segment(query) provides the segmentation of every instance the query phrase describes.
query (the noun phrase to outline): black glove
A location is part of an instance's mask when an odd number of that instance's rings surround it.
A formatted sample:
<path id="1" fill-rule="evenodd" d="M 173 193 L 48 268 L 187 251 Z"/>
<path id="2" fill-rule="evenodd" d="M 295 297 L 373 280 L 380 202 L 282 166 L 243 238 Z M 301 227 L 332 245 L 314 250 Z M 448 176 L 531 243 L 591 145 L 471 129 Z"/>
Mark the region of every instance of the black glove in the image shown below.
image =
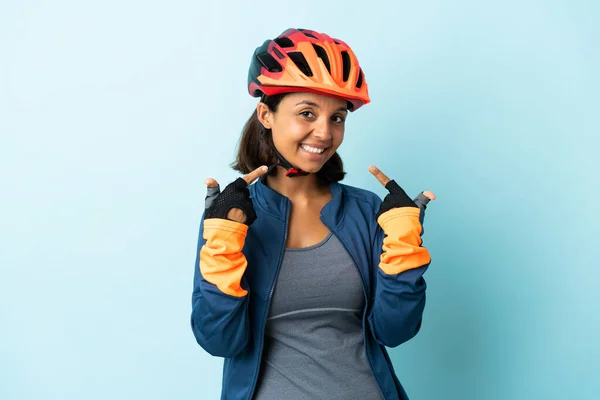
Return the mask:
<path id="1" fill-rule="evenodd" d="M 238 178 L 227 186 L 223 191 L 219 193 L 219 187 L 212 188 L 208 188 L 205 204 L 206 209 L 205 214 L 205 219 L 216 218 L 227 219 L 228 212 L 233 208 L 237 208 L 242 210 L 246 217 L 244 224 L 250 226 L 257 218 L 250 195 L 247 182 L 242 178 Z"/>
<path id="2" fill-rule="evenodd" d="M 409 207 L 419 208 L 424 211 L 430 200 L 421 192 L 413 202 L 406 193 L 394 180 L 390 180 L 385 186 L 389 193 L 384 199 L 376 216 L 376 220 L 384 213 L 394 208 Z"/>

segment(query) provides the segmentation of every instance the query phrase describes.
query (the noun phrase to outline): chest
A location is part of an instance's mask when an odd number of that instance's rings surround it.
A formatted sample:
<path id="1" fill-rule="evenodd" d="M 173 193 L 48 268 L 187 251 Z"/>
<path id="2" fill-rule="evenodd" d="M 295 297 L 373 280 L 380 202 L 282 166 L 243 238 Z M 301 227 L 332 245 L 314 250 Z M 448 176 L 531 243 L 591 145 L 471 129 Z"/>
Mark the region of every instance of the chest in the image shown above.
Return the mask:
<path id="1" fill-rule="evenodd" d="M 365 303 L 363 285 L 358 269 L 335 235 L 329 233 L 321 242 L 307 248 L 286 250 L 277 279 L 269 316 L 276 317 L 298 312 L 321 315 L 322 313 L 343 312 L 348 312 L 360 315 Z"/>
<path id="2" fill-rule="evenodd" d="M 321 220 L 321 210 L 327 199 L 323 199 L 305 204 L 300 204 L 292 203 L 288 228 L 286 246 L 288 248 L 304 248 L 312 246 L 322 241 L 328 234 L 329 230 Z"/>
<path id="3" fill-rule="evenodd" d="M 346 213 L 337 220 L 335 216 L 342 213 L 326 213 L 323 218 L 327 226 L 320 220 L 320 213 L 314 213 L 310 217 L 297 218 L 301 214 L 294 214 L 291 209 L 287 220 L 282 217 L 286 214 L 274 215 L 257 208 L 258 218 L 249 229 L 243 251 L 248 261 L 247 269 L 244 277 L 250 287 L 253 296 L 267 302 L 270 298 L 287 250 L 294 249 L 303 249 L 319 243 L 331 233 L 337 238 L 344 249 L 346 254 L 353 262 L 351 266 L 353 272 L 358 272 L 367 293 L 367 297 L 370 302 L 372 289 L 371 285 L 379 258 L 379 254 L 372 251 L 372 233 L 369 225 L 361 213 Z M 318 275 L 312 274 L 295 279 L 309 279 Z M 305 282 L 304 288 L 310 286 L 310 282 Z"/>

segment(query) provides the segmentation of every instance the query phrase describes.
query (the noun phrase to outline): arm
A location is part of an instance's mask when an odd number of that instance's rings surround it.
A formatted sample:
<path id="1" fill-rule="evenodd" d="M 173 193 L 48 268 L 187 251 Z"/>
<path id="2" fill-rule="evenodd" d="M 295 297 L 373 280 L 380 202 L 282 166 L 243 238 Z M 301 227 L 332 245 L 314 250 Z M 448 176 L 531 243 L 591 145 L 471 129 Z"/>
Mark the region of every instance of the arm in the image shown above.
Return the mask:
<path id="1" fill-rule="evenodd" d="M 217 182 L 212 179 L 207 180 L 208 190 L 197 246 L 191 320 L 192 330 L 199 345 L 212 355 L 231 358 L 242 352 L 248 342 L 250 327 L 248 311 L 249 298 L 249 290 L 242 280 L 248 263 L 242 251 L 249 227 L 257 217 L 250 196 L 248 185 L 267 171 L 267 167 L 262 166 L 243 177 L 235 180 L 220 193 Z"/>
<path id="2" fill-rule="evenodd" d="M 248 263 L 242 252 L 248 228 L 245 224 L 223 219 L 203 219 L 200 228 L 195 268 L 192 303 L 191 326 L 198 344 L 213 356 L 233 357 L 242 351 L 247 343 L 250 329 L 248 311 L 248 288 L 242 287 L 243 276 Z"/>
<path id="3" fill-rule="evenodd" d="M 426 283 L 422 276 L 429 266 L 430 260 L 430 255 L 427 249 L 421 246 L 422 222 L 425 210 L 415 207 L 401 207 L 391 209 L 381 214 L 377 220 L 379 225 L 374 244 L 374 262 L 377 266 L 375 274 L 375 290 L 373 307 L 369 317 L 369 322 L 376 339 L 380 344 L 390 347 L 395 347 L 413 338 L 419 331 L 426 299 Z"/>

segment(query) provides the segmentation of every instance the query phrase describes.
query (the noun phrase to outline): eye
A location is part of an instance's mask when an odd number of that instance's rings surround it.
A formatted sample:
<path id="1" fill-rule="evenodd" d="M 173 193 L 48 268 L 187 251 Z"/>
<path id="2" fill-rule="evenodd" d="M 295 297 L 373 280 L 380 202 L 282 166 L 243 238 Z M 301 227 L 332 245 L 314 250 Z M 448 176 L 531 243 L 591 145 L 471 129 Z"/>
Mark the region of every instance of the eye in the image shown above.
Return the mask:
<path id="1" fill-rule="evenodd" d="M 310 111 L 303 111 L 299 114 L 307 118 L 310 118 L 314 116 L 314 114 Z"/>
<path id="2" fill-rule="evenodd" d="M 345 119 L 343 116 L 339 115 L 336 115 L 331 118 L 337 123 L 344 123 Z"/>

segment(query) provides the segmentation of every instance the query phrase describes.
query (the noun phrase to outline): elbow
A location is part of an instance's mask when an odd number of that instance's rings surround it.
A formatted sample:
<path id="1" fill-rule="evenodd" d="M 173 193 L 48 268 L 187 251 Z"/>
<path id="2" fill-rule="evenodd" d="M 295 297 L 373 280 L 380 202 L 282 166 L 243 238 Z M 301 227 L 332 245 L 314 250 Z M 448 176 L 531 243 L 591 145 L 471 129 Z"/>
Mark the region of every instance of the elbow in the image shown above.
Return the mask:
<path id="1" fill-rule="evenodd" d="M 213 285 L 207 283 L 206 287 L 197 289 L 193 296 L 191 318 L 191 327 L 197 343 L 207 352 L 215 357 L 232 358 L 245 351 L 250 335 L 250 323 L 247 309 L 248 305 L 247 297 L 239 298 L 224 295 Z"/>
<path id="2" fill-rule="evenodd" d="M 233 345 L 225 344 L 219 341 L 210 340 L 200 335 L 195 334 L 196 340 L 200 347 L 212 356 L 226 358 L 232 358 L 240 354 L 243 350 L 245 346 L 245 343 L 237 346 Z"/>
<path id="3" fill-rule="evenodd" d="M 378 336 L 377 338 L 379 343 L 385 346 L 390 348 L 394 348 L 399 346 L 407 342 L 416 336 L 420 330 L 422 320 L 420 319 L 417 324 L 412 326 L 407 329 L 407 327 L 400 327 L 394 332 L 384 336 Z"/>
<path id="4" fill-rule="evenodd" d="M 425 300 L 424 298 L 412 307 L 401 309 L 387 309 L 387 312 L 379 309 L 373 314 L 371 323 L 375 338 L 381 344 L 387 347 L 394 348 L 412 339 L 419 333 L 422 323 Z"/>
<path id="5" fill-rule="evenodd" d="M 194 336 L 199 346 L 212 356 L 227 358 L 232 358 L 240 354 L 246 347 L 248 338 L 247 335 L 236 335 L 236 337 L 228 337 L 221 331 L 217 329 L 207 329 L 206 325 L 199 321 L 195 321 L 192 316 L 191 325 Z"/>

